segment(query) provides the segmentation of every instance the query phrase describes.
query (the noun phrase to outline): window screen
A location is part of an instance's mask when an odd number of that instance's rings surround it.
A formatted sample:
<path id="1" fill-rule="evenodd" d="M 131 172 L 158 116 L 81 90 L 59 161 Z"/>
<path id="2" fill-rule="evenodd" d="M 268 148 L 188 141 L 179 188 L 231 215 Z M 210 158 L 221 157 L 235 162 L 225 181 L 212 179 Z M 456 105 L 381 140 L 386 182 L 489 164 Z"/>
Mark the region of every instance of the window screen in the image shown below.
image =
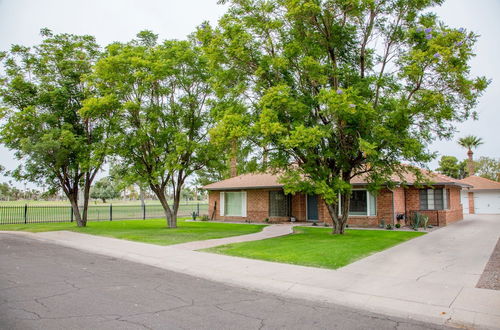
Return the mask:
<path id="1" fill-rule="evenodd" d="M 269 216 L 281 217 L 285 217 L 290 216 L 290 195 L 285 195 L 283 191 L 270 191 L 269 194 L 270 201 L 269 206 Z"/>
<path id="2" fill-rule="evenodd" d="M 242 207 L 243 193 L 241 192 L 226 192 L 225 195 L 225 215 L 232 216 L 242 216 Z"/>

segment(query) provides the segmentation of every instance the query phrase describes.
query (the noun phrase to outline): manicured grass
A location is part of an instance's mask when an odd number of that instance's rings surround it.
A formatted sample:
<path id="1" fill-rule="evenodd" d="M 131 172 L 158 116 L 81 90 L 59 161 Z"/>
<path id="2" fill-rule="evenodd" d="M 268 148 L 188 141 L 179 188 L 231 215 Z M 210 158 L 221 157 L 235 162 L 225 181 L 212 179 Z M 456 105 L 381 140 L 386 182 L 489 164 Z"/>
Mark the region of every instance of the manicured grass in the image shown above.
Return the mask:
<path id="1" fill-rule="evenodd" d="M 0 205 L 0 225 L 9 224 L 37 223 L 46 222 L 69 222 L 72 216 L 72 210 L 70 206 L 56 205 L 28 205 L 25 209 L 25 205 L 14 205 L 6 206 Z M 140 219 L 145 216 L 148 219 L 161 218 L 164 214 L 163 207 L 159 204 L 146 204 L 144 209 L 139 203 L 134 204 L 122 205 L 109 204 L 89 205 L 88 214 L 89 221 L 108 221 L 111 215 L 113 220 L 129 220 Z M 208 214 L 208 203 L 189 203 L 189 204 L 179 204 L 178 215 L 179 217 L 191 215 L 194 211 L 200 214 Z"/>
<path id="2" fill-rule="evenodd" d="M 334 269 L 341 267 L 374 253 L 388 248 L 410 239 L 417 237 L 424 234 L 419 232 L 367 230 L 347 230 L 344 235 L 330 235 L 331 228 L 294 227 L 294 234 L 258 241 L 239 243 L 211 248 L 203 251 L 249 258 L 300 265 Z"/>
<path id="3" fill-rule="evenodd" d="M 160 245 L 169 245 L 193 241 L 235 236 L 253 233 L 261 231 L 265 226 L 261 225 L 238 224 L 224 223 L 198 222 L 189 222 L 182 220 L 178 221 L 178 228 L 172 229 L 166 228 L 166 221 L 162 219 L 155 219 L 153 220 L 145 220 L 88 222 L 87 227 L 81 228 L 76 227 L 76 223 L 46 223 L 19 225 L 1 225 L 0 230 L 8 230 L 38 232 L 67 230 L 89 234 L 149 243 Z"/>

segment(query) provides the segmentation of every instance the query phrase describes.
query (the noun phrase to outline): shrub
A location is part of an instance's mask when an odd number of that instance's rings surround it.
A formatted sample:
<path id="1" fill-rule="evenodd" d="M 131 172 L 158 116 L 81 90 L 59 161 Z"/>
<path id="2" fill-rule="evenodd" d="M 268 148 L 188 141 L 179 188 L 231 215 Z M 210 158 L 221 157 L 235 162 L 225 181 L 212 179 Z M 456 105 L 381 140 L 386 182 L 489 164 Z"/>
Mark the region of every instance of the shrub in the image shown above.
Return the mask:
<path id="1" fill-rule="evenodd" d="M 201 216 L 201 221 L 209 221 L 210 220 L 208 215 L 205 214 Z"/>
<path id="2" fill-rule="evenodd" d="M 391 224 L 387 224 L 386 229 L 388 230 L 392 230 L 393 229 Z"/>
<path id="3" fill-rule="evenodd" d="M 395 226 L 395 227 L 399 229 L 401 226 L 398 222 Z"/>

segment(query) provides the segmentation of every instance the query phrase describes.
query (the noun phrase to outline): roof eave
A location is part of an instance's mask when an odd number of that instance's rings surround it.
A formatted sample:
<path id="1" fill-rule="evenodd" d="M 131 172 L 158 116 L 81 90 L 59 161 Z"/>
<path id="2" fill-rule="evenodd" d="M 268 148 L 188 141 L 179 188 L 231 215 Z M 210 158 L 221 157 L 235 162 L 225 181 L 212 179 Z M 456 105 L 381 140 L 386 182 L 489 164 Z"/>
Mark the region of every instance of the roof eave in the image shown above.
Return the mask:
<path id="1" fill-rule="evenodd" d="M 207 187 L 202 187 L 202 189 L 212 191 L 220 191 L 239 190 L 248 190 L 267 189 L 273 189 L 282 188 L 285 186 L 281 185 L 274 185 L 272 186 L 257 186 L 237 187 L 213 187 L 215 188 Z"/>

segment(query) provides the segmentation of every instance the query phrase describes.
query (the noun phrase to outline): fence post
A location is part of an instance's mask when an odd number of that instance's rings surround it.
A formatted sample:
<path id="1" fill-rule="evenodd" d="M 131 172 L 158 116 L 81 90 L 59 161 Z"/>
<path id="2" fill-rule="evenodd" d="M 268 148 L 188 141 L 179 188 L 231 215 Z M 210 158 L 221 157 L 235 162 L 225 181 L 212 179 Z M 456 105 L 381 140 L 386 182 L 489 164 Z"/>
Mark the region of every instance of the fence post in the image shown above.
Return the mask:
<path id="1" fill-rule="evenodd" d="M 141 205 L 143 206 L 143 220 L 147 219 L 146 218 L 146 204 Z"/>
<path id="2" fill-rule="evenodd" d="M 112 204 L 110 204 L 109 215 L 109 220 L 112 221 Z"/>
<path id="3" fill-rule="evenodd" d="M 70 206 L 70 222 L 73 222 L 74 218 L 73 208 Z"/>
<path id="4" fill-rule="evenodd" d="M 197 205 L 197 216 L 201 215 L 200 214 L 199 210 L 200 212 L 200 206 L 198 202 Z"/>
<path id="5" fill-rule="evenodd" d="M 28 208 L 27 204 L 25 204 L 24 211 L 24 221 L 26 225 L 27 222 L 27 212 Z"/>

